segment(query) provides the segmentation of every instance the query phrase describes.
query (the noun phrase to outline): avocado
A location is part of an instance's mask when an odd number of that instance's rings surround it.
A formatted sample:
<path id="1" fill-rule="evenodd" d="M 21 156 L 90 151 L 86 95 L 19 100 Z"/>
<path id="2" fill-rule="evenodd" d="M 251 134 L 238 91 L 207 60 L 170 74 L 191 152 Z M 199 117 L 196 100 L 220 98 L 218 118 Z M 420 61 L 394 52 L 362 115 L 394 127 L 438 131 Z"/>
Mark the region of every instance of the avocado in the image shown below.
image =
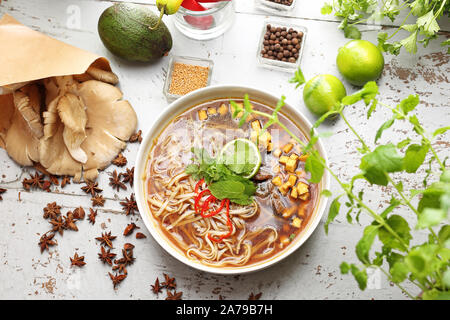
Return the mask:
<path id="1" fill-rule="evenodd" d="M 131 61 L 153 62 L 166 55 L 172 49 L 172 38 L 170 32 L 162 21 L 155 29 L 150 29 L 158 23 L 159 16 L 146 6 L 134 4 L 118 3 L 108 8 L 103 12 L 98 21 L 98 32 L 101 39 L 106 48 L 114 54 L 126 60 Z"/>

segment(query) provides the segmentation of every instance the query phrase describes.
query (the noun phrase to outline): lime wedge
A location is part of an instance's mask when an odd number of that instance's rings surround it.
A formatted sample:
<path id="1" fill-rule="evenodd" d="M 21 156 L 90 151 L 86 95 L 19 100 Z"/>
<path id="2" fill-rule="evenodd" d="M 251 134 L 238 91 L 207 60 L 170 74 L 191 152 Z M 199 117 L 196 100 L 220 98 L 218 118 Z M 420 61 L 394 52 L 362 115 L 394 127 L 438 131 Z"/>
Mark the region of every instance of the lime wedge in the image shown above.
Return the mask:
<path id="1" fill-rule="evenodd" d="M 241 138 L 230 141 L 226 144 L 221 151 L 219 155 L 220 162 L 224 163 L 231 171 L 248 179 L 256 175 L 260 167 L 261 163 L 261 155 L 256 144 L 249 140 Z"/>

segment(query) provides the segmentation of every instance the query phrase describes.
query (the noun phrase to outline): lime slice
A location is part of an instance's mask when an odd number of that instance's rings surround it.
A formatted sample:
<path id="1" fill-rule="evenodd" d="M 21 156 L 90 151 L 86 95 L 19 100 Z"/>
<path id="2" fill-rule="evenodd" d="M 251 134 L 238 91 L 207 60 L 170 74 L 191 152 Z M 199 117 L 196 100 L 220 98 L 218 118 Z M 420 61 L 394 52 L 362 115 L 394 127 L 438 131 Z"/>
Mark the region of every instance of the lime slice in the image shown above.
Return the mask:
<path id="1" fill-rule="evenodd" d="M 221 151 L 219 155 L 220 161 L 226 165 L 231 171 L 248 179 L 254 176 L 258 171 L 260 167 L 261 163 L 261 155 L 256 144 L 249 140 L 241 138 L 230 141 L 226 144 Z"/>

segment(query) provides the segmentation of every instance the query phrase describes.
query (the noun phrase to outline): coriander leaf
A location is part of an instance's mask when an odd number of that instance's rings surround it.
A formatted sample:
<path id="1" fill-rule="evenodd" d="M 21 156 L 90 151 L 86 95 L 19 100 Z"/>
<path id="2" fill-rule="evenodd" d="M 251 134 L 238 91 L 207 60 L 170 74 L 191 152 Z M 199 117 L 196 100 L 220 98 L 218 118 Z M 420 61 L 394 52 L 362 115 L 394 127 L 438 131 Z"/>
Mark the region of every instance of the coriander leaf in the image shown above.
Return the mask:
<path id="1" fill-rule="evenodd" d="M 421 16 L 417 19 L 416 23 L 418 27 L 422 27 L 422 31 L 426 34 L 429 35 L 433 35 L 439 31 L 440 29 L 435 17 L 434 11 L 432 10 Z"/>
<path id="2" fill-rule="evenodd" d="M 301 85 L 305 83 L 305 78 L 300 67 L 295 71 L 294 77 L 289 80 L 289 83 L 296 83 L 296 87 L 294 88 L 298 88 Z"/>
<path id="3" fill-rule="evenodd" d="M 411 173 L 415 173 L 417 170 L 423 163 L 427 154 L 429 149 L 429 145 L 427 144 L 420 145 L 418 144 L 411 144 L 407 149 L 405 153 L 405 155 L 403 159 L 403 165 L 405 169 L 406 172 Z"/>
<path id="4" fill-rule="evenodd" d="M 325 3 L 323 7 L 321 9 L 321 14 L 323 15 L 327 15 L 332 13 L 333 9 L 334 8 L 330 5 L 331 4 Z"/>
<path id="5" fill-rule="evenodd" d="M 339 198 L 343 195 L 340 195 L 333 200 L 330 206 L 328 216 L 324 226 L 325 232 L 327 235 L 328 233 L 328 227 L 331 222 L 334 221 L 334 220 L 339 213 L 340 207 L 341 203 L 340 205 Z"/>
<path id="6" fill-rule="evenodd" d="M 351 105 L 363 99 L 366 105 L 366 106 L 370 104 L 378 93 L 378 88 L 377 84 L 373 81 L 368 81 L 363 87 L 363 88 L 356 92 L 343 98 L 340 102 L 344 105 Z"/>
<path id="7" fill-rule="evenodd" d="M 412 33 L 408 37 L 401 40 L 400 43 L 406 50 L 408 52 L 414 54 L 417 52 L 417 39 L 418 31 L 416 31 Z"/>
<path id="8" fill-rule="evenodd" d="M 363 236 L 359 241 L 356 246 L 356 253 L 358 258 L 362 263 L 366 264 L 370 264 L 369 253 L 376 235 L 378 234 L 379 224 L 378 226 L 374 225 L 369 225 L 364 229 Z"/>
<path id="9" fill-rule="evenodd" d="M 398 239 L 392 234 L 383 226 L 380 227 L 378 234 L 380 240 L 386 247 L 403 251 L 407 250 L 404 245 L 408 245 L 412 237 L 410 233 L 410 228 L 408 222 L 402 217 L 398 215 L 393 215 L 386 220 L 389 227 L 398 235 L 402 242 Z"/>
<path id="10" fill-rule="evenodd" d="M 361 160 L 360 168 L 363 170 L 363 174 L 366 179 L 372 184 L 387 186 L 388 182 L 386 175 L 386 173 L 401 171 L 403 163 L 402 162 L 402 157 L 398 154 L 394 145 L 389 143 L 388 145 L 382 145 L 377 147 L 374 151 L 363 156 Z"/>
<path id="11" fill-rule="evenodd" d="M 361 33 L 358 28 L 357 28 L 354 26 L 346 26 L 343 28 L 344 34 L 344 36 L 349 39 L 361 39 Z"/>

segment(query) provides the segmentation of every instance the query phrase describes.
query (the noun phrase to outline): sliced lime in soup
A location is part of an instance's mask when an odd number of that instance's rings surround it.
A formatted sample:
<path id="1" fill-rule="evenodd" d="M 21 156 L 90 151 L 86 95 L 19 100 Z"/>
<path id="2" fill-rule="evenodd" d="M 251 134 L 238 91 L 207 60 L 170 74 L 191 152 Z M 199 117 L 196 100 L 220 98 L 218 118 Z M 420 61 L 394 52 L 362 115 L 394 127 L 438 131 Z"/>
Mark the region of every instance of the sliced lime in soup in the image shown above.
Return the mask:
<path id="1" fill-rule="evenodd" d="M 249 140 L 240 138 L 231 141 L 226 144 L 221 151 L 219 156 L 221 162 L 225 164 L 231 171 L 248 179 L 256 175 L 260 167 L 261 163 L 261 155 L 256 144 Z"/>

